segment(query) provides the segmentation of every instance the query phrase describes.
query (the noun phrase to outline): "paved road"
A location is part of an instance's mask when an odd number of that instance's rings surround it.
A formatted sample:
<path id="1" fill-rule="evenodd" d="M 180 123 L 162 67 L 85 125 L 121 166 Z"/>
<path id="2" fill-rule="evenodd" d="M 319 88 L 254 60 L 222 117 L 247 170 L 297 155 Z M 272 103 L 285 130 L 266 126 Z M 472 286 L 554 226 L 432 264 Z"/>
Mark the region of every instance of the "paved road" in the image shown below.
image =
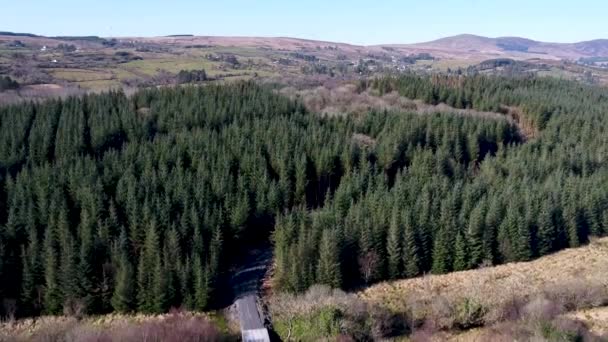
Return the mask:
<path id="1" fill-rule="evenodd" d="M 257 295 L 248 295 L 243 297 L 236 300 L 236 305 L 238 313 L 241 330 L 250 330 L 261 329 L 265 328 L 259 313 L 257 305 Z"/>
<path id="2" fill-rule="evenodd" d="M 250 342 L 248 341 L 264 342 L 269 341 L 268 332 L 265 327 L 257 302 L 259 297 L 259 290 L 268 267 L 272 260 L 272 252 L 270 248 L 265 249 L 253 250 L 245 256 L 240 265 L 234 272 L 231 280 L 231 284 L 235 298 L 235 302 L 242 334 L 243 341 Z"/>

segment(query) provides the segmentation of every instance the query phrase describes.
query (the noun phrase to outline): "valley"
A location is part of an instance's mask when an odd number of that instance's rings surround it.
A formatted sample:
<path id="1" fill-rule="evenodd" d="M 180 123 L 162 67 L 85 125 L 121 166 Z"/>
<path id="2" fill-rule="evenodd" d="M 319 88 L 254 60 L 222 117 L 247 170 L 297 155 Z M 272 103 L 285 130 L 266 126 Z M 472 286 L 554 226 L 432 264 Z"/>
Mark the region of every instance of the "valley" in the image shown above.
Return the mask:
<path id="1" fill-rule="evenodd" d="M 266 2 L 114 2 L 79 4 L 58 0 L 54 4 L 7 2 L 0 40 L 0 342 L 217 341 L 362 341 L 599 342 L 608 340 L 608 40 L 602 38 L 606 4 L 533 2 L 416 3 Z"/>

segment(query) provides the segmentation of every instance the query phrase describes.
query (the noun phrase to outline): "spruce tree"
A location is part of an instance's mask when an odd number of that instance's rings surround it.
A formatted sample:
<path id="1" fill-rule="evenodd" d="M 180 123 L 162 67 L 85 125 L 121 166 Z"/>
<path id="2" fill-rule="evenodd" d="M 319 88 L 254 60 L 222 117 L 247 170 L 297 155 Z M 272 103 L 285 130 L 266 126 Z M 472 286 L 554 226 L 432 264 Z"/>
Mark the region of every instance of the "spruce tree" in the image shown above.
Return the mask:
<path id="1" fill-rule="evenodd" d="M 127 313 L 132 311 L 135 307 L 135 298 L 134 275 L 133 267 L 127 256 L 123 254 L 120 257 L 118 268 L 115 280 L 114 292 L 111 301 L 112 307 L 118 312 Z"/>
<path id="2" fill-rule="evenodd" d="M 392 216 L 387 239 L 387 244 L 388 272 L 390 279 L 398 279 L 401 275 L 401 265 L 402 261 L 401 244 L 401 232 L 398 221 L 398 216 L 396 210 L 393 210 L 393 214 Z"/>
<path id="3" fill-rule="evenodd" d="M 193 294 L 194 309 L 201 312 L 207 309 L 208 301 L 208 282 L 207 269 L 203 266 L 199 257 L 193 255 L 192 260 L 192 270 L 193 278 L 194 296 Z"/>
<path id="4" fill-rule="evenodd" d="M 461 271 L 467 269 L 470 263 L 468 255 L 468 249 L 465 238 L 464 238 L 462 233 L 458 233 L 456 238 L 455 245 L 455 253 L 453 267 L 453 271 Z"/>
<path id="5" fill-rule="evenodd" d="M 317 282 L 320 284 L 325 284 L 338 289 L 341 285 L 341 276 L 338 245 L 335 239 L 334 233 L 328 230 L 323 230 L 319 248 L 319 256 L 317 268 Z"/>
<path id="6" fill-rule="evenodd" d="M 135 281 L 133 265 L 130 260 L 129 251 L 129 243 L 126 231 L 123 226 L 121 229 L 118 245 L 118 262 L 113 295 L 111 299 L 112 306 L 116 311 L 125 313 L 130 312 L 135 308 Z"/>
<path id="7" fill-rule="evenodd" d="M 38 299 L 37 288 L 40 283 L 40 279 L 42 270 L 42 266 L 40 258 L 39 244 L 37 234 L 37 230 L 35 226 L 30 226 L 28 233 L 28 242 L 27 247 L 22 247 L 22 263 L 23 267 L 22 278 L 22 283 L 20 303 L 22 308 L 22 312 L 26 315 L 34 315 L 38 313 L 41 307 L 41 304 Z M 2 247 L 0 241 L 0 248 Z"/>
<path id="8" fill-rule="evenodd" d="M 580 246 L 581 242 L 579 231 L 580 229 L 580 219 L 577 207 L 575 203 L 570 203 L 565 206 L 563 213 L 564 217 L 563 218 L 566 226 L 568 241 L 570 247 L 576 247 Z"/>
<path id="9" fill-rule="evenodd" d="M 54 224 L 49 224 L 46 228 L 44 242 L 44 294 L 44 312 L 51 315 L 60 313 L 63 305 L 63 298 L 61 288 L 59 282 L 59 277 L 58 273 L 59 265 L 56 249 L 57 244 Z"/>
<path id="10" fill-rule="evenodd" d="M 156 272 L 160 264 L 159 260 L 159 238 L 157 234 L 155 221 L 148 225 L 145 241 L 139 260 L 137 281 L 138 285 L 137 297 L 138 307 L 139 311 L 152 313 L 157 312 L 154 289 L 155 289 L 154 278 L 160 271 Z M 160 287 L 161 283 L 156 283 Z"/>
<path id="11" fill-rule="evenodd" d="M 557 237 L 557 233 L 554 225 L 553 218 L 553 209 L 550 201 L 545 201 L 538 218 L 538 251 L 540 256 L 546 255 L 554 251 L 555 241 Z"/>
<path id="12" fill-rule="evenodd" d="M 435 274 L 442 274 L 450 271 L 451 268 L 450 261 L 448 245 L 449 243 L 446 230 L 448 230 L 444 227 L 441 227 L 434 241 L 433 254 L 432 272 Z"/>
<path id="13" fill-rule="evenodd" d="M 151 312 L 156 313 L 162 313 L 166 311 L 168 302 L 167 299 L 167 294 L 168 286 L 166 273 L 166 269 L 162 262 L 160 253 L 157 253 L 154 259 L 154 266 L 151 281 L 151 286 L 150 293 L 152 297 L 151 300 Z"/>
<path id="14" fill-rule="evenodd" d="M 93 304 L 94 298 L 92 298 L 94 284 L 98 283 L 95 271 L 94 235 L 93 228 L 94 223 L 87 209 L 83 209 L 81 212 L 80 223 L 78 230 L 80 237 L 80 250 L 77 268 L 78 268 L 77 275 L 79 283 L 79 296 L 82 297 L 87 309 Z"/>
<path id="15" fill-rule="evenodd" d="M 482 206 L 477 206 L 471 213 L 468 226 L 466 244 L 468 245 L 470 262 L 468 267 L 476 268 L 484 259 L 484 254 L 483 235 L 486 228 L 484 224 L 485 214 Z"/>
<path id="16" fill-rule="evenodd" d="M 406 277 L 414 277 L 420 274 L 420 263 L 418 243 L 417 242 L 415 229 L 412 223 L 411 219 L 409 219 L 409 214 L 404 217 L 406 218 L 404 227 L 405 229 L 404 233 L 403 250 L 403 258 L 404 272 Z"/>

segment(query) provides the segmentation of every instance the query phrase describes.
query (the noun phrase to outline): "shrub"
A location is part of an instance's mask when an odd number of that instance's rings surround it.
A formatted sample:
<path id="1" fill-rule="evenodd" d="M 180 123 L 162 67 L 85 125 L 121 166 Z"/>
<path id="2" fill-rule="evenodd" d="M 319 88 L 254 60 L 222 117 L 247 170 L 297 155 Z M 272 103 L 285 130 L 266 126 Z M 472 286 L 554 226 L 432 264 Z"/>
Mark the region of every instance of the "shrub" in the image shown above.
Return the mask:
<path id="1" fill-rule="evenodd" d="M 528 321 L 537 322 L 544 321 L 552 319 L 558 315 L 563 312 L 563 307 L 556 303 L 548 299 L 543 296 L 539 296 L 532 300 L 523 307 L 523 314 L 524 318 Z"/>
<path id="2" fill-rule="evenodd" d="M 75 342 L 112 341 L 169 341 L 200 342 L 228 340 L 230 337 L 223 334 L 209 321 L 203 317 L 186 314 L 176 314 L 153 318 L 143 322 L 135 322 L 123 318 L 116 320 L 109 315 L 111 322 L 106 324 L 98 324 L 89 320 L 78 321 L 73 318 L 52 317 L 35 324 L 36 331 L 19 335 L 7 336 L 6 340 L 17 341 L 29 341 L 40 342 L 63 341 Z M 5 337 L 0 334 L 1 339 Z"/>
<path id="3" fill-rule="evenodd" d="M 608 290 L 604 284 L 597 282 L 591 282 L 583 280 L 578 281 L 571 281 L 567 283 L 563 283 L 549 287 L 544 291 L 546 296 L 560 305 L 569 311 L 585 308 L 602 306 L 608 303 Z"/>
<path id="4" fill-rule="evenodd" d="M 326 307 L 307 314 L 296 316 L 288 320 L 283 320 L 275 321 L 274 327 L 278 334 L 286 339 L 294 338 L 297 340 L 315 340 L 332 337 L 337 337 L 341 331 L 341 322 L 343 315 L 339 309 L 331 307 Z"/>
<path id="5" fill-rule="evenodd" d="M 393 314 L 384 308 L 367 303 L 355 296 L 347 294 L 339 290 L 333 290 L 326 286 L 317 285 L 310 288 L 306 293 L 297 296 L 283 293 L 275 295 L 269 305 L 275 330 L 283 339 L 310 340 L 343 337 L 347 336 L 357 340 L 375 340 L 400 335 L 408 331 L 408 324 L 405 316 L 401 314 Z"/>
<path id="6" fill-rule="evenodd" d="M 484 325 L 485 321 L 485 316 L 488 310 L 481 303 L 474 299 L 469 298 L 465 298 L 461 302 L 457 304 L 454 311 L 455 317 L 455 325 L 461 329 L 467 329 Z"/>
<path id="7" fill-rule="evenodd" d="M 7 76 L 3 76 L 5 77 L 0 77 L 0 91 L 10 90 L 19 88 L 19 83 Z"/>

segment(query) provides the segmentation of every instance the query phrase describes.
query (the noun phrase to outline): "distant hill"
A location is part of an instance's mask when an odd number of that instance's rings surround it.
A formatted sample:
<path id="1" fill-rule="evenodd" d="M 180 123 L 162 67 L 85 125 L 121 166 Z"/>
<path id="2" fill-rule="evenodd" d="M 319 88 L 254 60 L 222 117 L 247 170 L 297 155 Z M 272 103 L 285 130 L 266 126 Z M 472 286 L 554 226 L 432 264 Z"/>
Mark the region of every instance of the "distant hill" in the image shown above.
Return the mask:
<path id="1" fill-rule="evenodd" d="M 542 42 L 520 37 L 504 37 L 492 38 L 466 34 L 438 39 L 434 41 L 407 45 L 398 45 L 399 47 L 423 49 L 440 54 L 451 56 L 462 56 L 466 57 L 477 56 L 496 56 L 530 58 L 561 59 L 575 59 L 587 57 L 608 57 L 608 39 L 603 39 L 572 43 L 560 43 Z"/>
<path id="2" fill-rule="evenodd" d="M 40 37 L 38 36 L 33 34 L 27 33 L 18 33 L 6 31 L 0 31 L 0 36 L 9 36 L 20 37 L 18 36 L 25 37 Z"/>
<path id="3" fill-rule="evenodd" d="M 402 54 L 428 53 L 441 58 L 475 59 L 482 60 L 499 58 L 560 60 L 565 59 L 576 60 L 581 58 L 600 57 L 608 57 L 608 39 L 601 39 L 571 43 L 554 43 L 537 41 L 521 37 L 501 37 L 493 38 L 469 34 L 463 34 L 439 39 L 434 41 L 411 44 L 388 44 L 365 46 L 334 42 L 284 37 L 244 37 L 198 36 L 187 34 L 178 34 L 161 37 L 114 37 L 118 40 L 138 41 L 182 45 L 193 45 L 197 44 L 223 46 L 241 46 L 285 50 L 320 50 L 338 48 L 344 53 L 351 54 L 385 53 L 391 51 Z M 92 43 L 103 43 L 105 39 L 96 36 L 78 37 L 48 37 L 27 33 L 19 33 L 0 31 L 0 38 L 19 38 L 34 44 L 49 44 L 50 39 L 57 44 L 62 41 L 76 41 Z"/>

